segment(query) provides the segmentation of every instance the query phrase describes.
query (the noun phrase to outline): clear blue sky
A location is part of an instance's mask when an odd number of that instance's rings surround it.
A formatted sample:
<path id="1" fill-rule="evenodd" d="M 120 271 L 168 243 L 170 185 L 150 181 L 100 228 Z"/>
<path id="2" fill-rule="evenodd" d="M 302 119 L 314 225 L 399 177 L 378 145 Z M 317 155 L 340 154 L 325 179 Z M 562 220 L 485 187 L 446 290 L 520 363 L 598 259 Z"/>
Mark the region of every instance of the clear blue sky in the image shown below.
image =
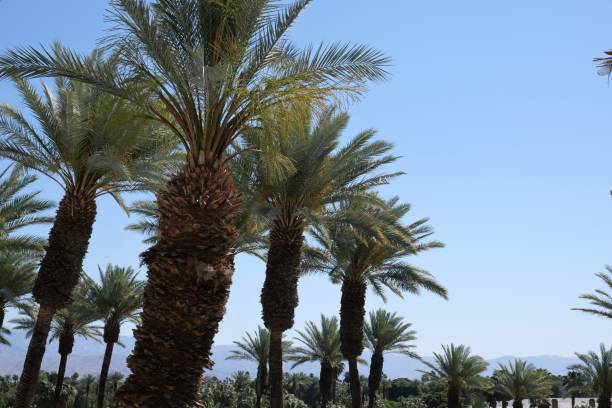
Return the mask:
<path id="1" fill-rule="evenodd" d="M 419 335 L 418 348 L 425 355 L 447 342 L 465 343 L 482 356 L 555 354 L 566 355 L 590 349 L 612 337 L 610 322 L 569 310 L 580 303 L 576 296 L 600 285 L 593 274 L 612 261 L 612 198 L 608 192 L 612 186 L 612 126 L 612 87 L 597 74 L 591 59 L 612 47 L 612 2 L 601 0 L 578 2 L 571 0 L 509 1 L 469 0 L 395 1 L 315 0 L 291 34 L 301 44 L 323 40 L 346 40 L 378 47 L 393 58 L 390 80 L 372 85 L 364 99 L 350 108 L 352 118 L 347 137 L 364 128 L 378 128 L 380 137 L 393 141 L 401 158 L 395 167 L 409 173 L 384 191 L 388 195 L 397 194 L 413 204 L 413 217 L 429 216 L 437 238 L 448 246 L 411 260 L 433 272 L 450 290 L 450 302 L 429 295 L 390 300 L 385 307 L 412 321 Z M 52 1 L 0 0 L 0 50 L 19 45 L 47 44 L 56 39 L 83 52 L 89 51 L 106 26 L 102 18 L 107 1 L 59 0 Z M 102 198 L 85 269 L 92 274 L 98 264 L 113 263 L 138 267 L 141 236 L 122 230 L 129 220 L 110 200 Z M 257 260 L 239 257 L 226 317 L 216 341 L 226 345 L 260 323 L 259 295 L 265 266 Z M 321 276 L 301 280 L 297 327 L 321 314 L 337 314 L 340 291 Z M 18 104 L 14 90 L 7 82 L 0 83 L 0 100 Z M 44 197 L 57 200 L 60 192 L 49 181 L 39 181 Z M 367 309 L 383 305 L 369 293 Z"/>

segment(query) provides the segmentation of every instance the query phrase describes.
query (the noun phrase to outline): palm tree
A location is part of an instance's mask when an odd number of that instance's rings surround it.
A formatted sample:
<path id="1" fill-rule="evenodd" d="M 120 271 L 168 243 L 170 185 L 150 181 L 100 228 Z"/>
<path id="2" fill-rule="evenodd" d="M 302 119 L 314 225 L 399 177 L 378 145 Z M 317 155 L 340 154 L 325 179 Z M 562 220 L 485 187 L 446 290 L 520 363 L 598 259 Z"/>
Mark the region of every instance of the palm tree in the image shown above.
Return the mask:
<path id="1" fill-rule="evenodd" d="M 281 157 L 288 159 L 293 171 L 287 176 L 278 178 L 278 171 L 271 171 L 268 162 L 255 162 L 254 188 L 258 193 L 255 201 L 264 204 L 260 214 L 264 216 L 270 229 L 265 280 L 261 295 L 264 323 L 271 331 L 270 372 L 272 406 L 279 407 L 282 400 L 282 357 L 279 344 L 282 334 L 293 326 L 295 310 L 298 303 L 297 286 L 303 251 L 304 233 L 312 225 L 318 224 L 336 214 L 333 210 L 333 205 L 350 200 L 380 201 L 371 193 L 372 188 L 385 183 L 398 173 L 372 174 L 379 168 L 395 160 L 394 156 L 388 154 L 393 145 L 382 141 L 373 141 L 374 131 L 361 132 L 344 146 L 339 147 L 340 136 L 348 121 L 348 114 L 337 114 L 331 109 L 324 112 L 315 120 L 308 109 L 294 109 L 289 112 L 277 112 L 264 120 L 262 128 L 247 132 L 246 138 L 249 145 L 259 146 L 262 140 L 275 140 L 275 149 Z"/>
<path id="2" fill-rule="evenodd" d="M 338 44 L 298 49 L 286 38 L 286 33 L 311 0 L 298 0 L 288 3 L 271 0 L 240 1 L 236 0 L 161 0 L 150 2 L 139 0 L 112 0 L 110 14 L 117 28 L 104 42 L 124 68 L 122 79 L 110 74 L 106 64 L 89 64 L 74 52 L 64 48 L 52 52 L 47 49 L 22 48 L 11 51 L 0 57 L 0 76 L 21 75 L 30 77 L 50 75 L 77 78 L 142 106 L 150 116 L 166 125 L 185 146 L 185 166 L 173 176 L 157 197 L 160 214 L 159 242 L 143 255 L 149 274 L 141 324 L 135 332 L 136 346 L 128 363 L 132 372 L 119 394 L 119 406 L 151 405 L 184 407 L 195 402 L 203 369 L 211 367 L 210 351 L 219 322 L 223 316 L 233 272 L 233 246 L 237 235 L 235 220 L 240 208 L 240 198 L 227 165 L 228 149 L 239 137 L 243 129 L 256 123 L 262 113 L 274 106 L 299 102 L 320 105 L 335 96 L 357 97 L 363 92 L 365 80 L 384 79 L 387 60 L 382 54 L 367 47 Z"/>
<path id="3" fill-rule="evenodd" d="M 513 408 L 523 408 L 522 399 L 547 398 L 551 388 L 550 377 L 546 371 L 538 369 L 532 364 L 530 364 L 523 360 L 518 359 L 505 365 L 500 364 L 499 369 L 496 373 L 497 383 L 501 391 L 513 400 Z"/>
<path id="4" fill-rule="evenodd" d="M 365 325 L 365 331 L 366 345 L 372 352 L 368 382 L 369 400 L 369 408 L 373 408 L 375 403 L 376 394 L 380 386 L 383 373 L 384 354 L 389 353 L 393 353 L 402 354 L 412 358 L 420 358 L 413 350 L 415 346 L 410 343 L 416 340 L 416 332 L 410 329 L 411 323 L 404 323 L 402 318 L 395 313 L 391 313 L 379 308 L 378 310 L 369 313 L 369 320 Z"/>
<path id="5" fill-rule="evenodd" d="M 84 286 L 81 282 L 75 289 L 74 300 L 71 304 L 56 313 L 51 324 L 51 329 L 49 341 L 58 340 L 58 352 L 60 355 L 60 360 L 54 393 L 53 406 L 57 408 L 60 400 L 68 357 L 72 352 L 76 336 L 87 338 L 96 338 L 101 335 L 99 328 L 95 327 L 91 324 L 97 317 L 84 301 Z M 26 331 L 26 337 L 30 337 L 34 331 L 36 324 L 36 318 L 38 314 L 38 305 L 32 301 L 21 303 L 19 307 L 21 317 L 11 320 L 16 325 L 14 329 Z"/>
<path id="6" fill-rule="evenodd" d="M 306 322 L 306 327 L 304 331 L 297 331 L 296 339 L 302 345 L 294 348 L 289 359 L 294 362 L 292 368 L 307 362 L 320 362 L 319 386 L 321 397 L 321 407 L 326 408 L 332 397 L 333 385 L 343 365 L 343 358 L 340 347 L 340 342 L 339 323 L 336 317 L 328 318 L 321 314 L 320 328 L 312 321 Z"/>
<path id="7" fill-rule="evenodd" d="M 104 272 L 99 266 L 99 284 L 90 278 L 86 279 L 87 290 L 85 295 L 86 301 L 104 323 L 103 336 L 106 347 L 100 374 L 97 397 L 97 408 L 102 408 L 104 403 L 105 388 L 114 346 L 119 340 L 121 325 L 125 322 L 139 323 L 139 315 L 142 305 L 145 282 L 137 279 L 137 272 L 130 267 L 125 268 L 108 264 Z"/>
<path id="8" fill-rule="evenodd" d="M 385 207 L 379 207 L 350 204 L 343 210 L 357 215 L 368 222 L 378 223 L 382 229 L 382 235 L 365 235 L 352 226 L 345 223 L 327 225 L 323 228 L 317 228 L 313 235 L 321 247 L 320 256 L 313 262 L 302 266 L 305 271 L 316 271 L 328 273 L 333 283 L 341 284 L 340 332 L 342 353 L 349 363 L 349 380 L 353 408 L 361 408 L 361 386 L 356 362 L 364 349 L 364 324 L 366 289 L 370 286 L 378 296 L 386 301 L 385 288 L 400 297 L 405 292 L 419 294 L 422 289 L 429 291 L 446 298 L 447 292 L 430 273 L 405 262 L 404 258 L 431 248 L 441 247 L 442 243 L 424 241 L 432 233 L 427 224 L 427 219 L 422 219 L 407 225 L 401 225 L 401 219 L 409 210 L 410 206 L 398 204 L 398 199 L 394 198 L 386 203 Z"/>
<path id="9" fill-rule="evenodd" d="M 171 151 L 175 150 L 175 140 L 168 140 L 129 103 L 78 82 L 57 78 L 55 82 L 55 93 L 45 85 L 42 97 L 29 83 L 19 79 L 13 80 L 38 126 L 28 121 L 23 114 L 7 105 L 0 105 L 0 155 L 14 161 L 27 168 L 41 173 L 56 182 L 63 190 L 63 197 L 60 202 L 32 293 L 39 306 L 37 323 L 30 342 L 16 396 L 15 408 L 29 408 L 38 375 L 52 318 L 56 311 L 70 304 L 71 293 L 78 281 L 96 215 L 96 198 L 104 194 L 110 194 L 122 205 L 120 192 L 138 188 L 142 182 L 165 171 Z M 87 61 L 91 64 L 102 64 L 100 55 L 95 53 Z"/>
<path id="10" fill-rule="evenodd" d="M 576 308 L 572 309 L 608 318 L 612 318 L 612 294 L 602 289 L 596 289 L 594 294 L 582 294 L 579 298 L 589 301 L 592 306 L 591 308 Z M 612 290 L 612 267 L 606 266 L 606 272 L 602 272 L 595 274 L 605 283 L 606 289 Z"/>
<path id="11" fill-rule="evenodd" d="M 96 381 L 96 379 L 93 375 L 89 374 L 82 378 L 85 384 L 85 393 L 84 400 L 85 408 L 89 408 L 90 407 L 89 400 L 89 396 L 92 384 Z"/>
<path id="12" fill-rule="evenodd" d="M 434 353 L 434 363 L 424 362 L 424 364 L 431 369 L 434 376 L 445 380 L 448 386 L 447 399 L 449 408 L 459 408 L 461 394 L 470 389 L 483 387 L 483 381 L 480 375 L 487 369 L 487 363 L 479 356 L 471 354 L 470 348 L 464 345 L 456 346 L 453 343 L 449 346 L 442 346 L 443 350 L 443 354 Z"/>
<path id="13" fill-rule="evenodd" d="M 571 407 L 574 408 L 575 404 L 575 399 L 582 394 L 586 393 L 588 389 L 588 384 L 587 377 L 580 371 L 569 371 L 564 379 L 563 385 L 565 392 L 565 394 L 571 398 Z"/>
<path id="14" fill-rule="evenodd" d="M 612 406 L 611 402 L 612 390 L 612 349 L 606 348 L 605 344 L 600 344 L 599 354 L 592 351 L 586 354 L 575 353 L 581 363 L 567 367 L 582 374 L 591 383 L 593 390 L 598 393 L 598 406 L 602 408 L 609 408 Z"/>
<path id="15" fill-rule="evenodd" d="M 256 407 L 261 408 L 261 399 L 268 385 L 268 374 L 269 354 L 270 334 L 269 330 L 258 326 L 257 331 L 252 334 L 248 333 L 244 336 L 241 341 L 233 341 L 236 347 L 226 359 L 231 360 L 243 360 L 257 362 L 257 372 L 255 384 L 256 390 Z M 291 342 L 287 341 L 283 341 L 283 348 L 285 352 L 291 350 Z"/>

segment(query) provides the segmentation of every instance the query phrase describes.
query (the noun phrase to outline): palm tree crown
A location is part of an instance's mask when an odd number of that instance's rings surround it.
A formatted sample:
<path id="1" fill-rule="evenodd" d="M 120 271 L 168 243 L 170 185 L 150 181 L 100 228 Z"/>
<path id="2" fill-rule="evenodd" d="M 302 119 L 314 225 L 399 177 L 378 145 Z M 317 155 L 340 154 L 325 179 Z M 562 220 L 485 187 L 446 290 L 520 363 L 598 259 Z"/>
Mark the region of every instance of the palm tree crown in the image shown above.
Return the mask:
<path id="1" fill-rule="evenodd" d="M 576 308 L 572 309 L 608 318 L 612 318 L 612 267 L 606 265 L 606 272 L 601 272 L 596 274 L 604 283 L 609 292 L 607 292 L 603 289 L 596 289 L 594 294 L 584 294 L 580 296 L 580 298 L 588 301 L 593 306 L 589 308 Z"/>
<path id="2" fill-rule="evenodd" d="M 369 317 L 365 324 L 365 333 L 366 345 L 372 352 L 387 353 L 396 353 L 405 355 L 414 358 L 420 358 L 414 351 L 415 345 L 410 343 L 416 340 L 416 331 L 410 329 L 411 323 L 404 323 L 402 318 L 395 313 L 391 313 L 382 309 L 379 309 L 373 312 L 370 312 Z"/>
<path id="3" fill-rule="evenodd" d="M 320 327 L 311 321 L 306 322 L 306 326 L 303 331 L 299 330 L 296 331 L 297 335 L 295 338 L 301 345 L 293 348 L 289 359 L 294 362 L 292 368 L 310 361 L 327 362 L 334 370 L 340 370 L 343 365 L 343 358 L 340 349 L 339 323 L 336 317 L 329 318 L 321 314 Z"/>
<path id="4" fill-rule="evenodd" d="M 585 354 L 577 353 L 575 354 L 582 363 L 573 365 L 568 368 L 584 375 L 593 388 L 599 395 L 599 406 L 603 408 L 610 408 L 611 404 L 612 388 L 612 348 L 607 348 L 604 344 L 600 344 L 599 354 L 592 351 Z"/>
<path id="5" fill-rule="evenodd" d="M 501 391 L 509 397 L 513 399 L 513 408 L 522 407 L 522 400 L 526 398 L 546 398 L 551 388 L 550 376 L 543 370 L 537 369 L 534 365 L 519 359 L 506 365 L 500 364 L 499 369 L 496 373 L 497 384 Z"/>

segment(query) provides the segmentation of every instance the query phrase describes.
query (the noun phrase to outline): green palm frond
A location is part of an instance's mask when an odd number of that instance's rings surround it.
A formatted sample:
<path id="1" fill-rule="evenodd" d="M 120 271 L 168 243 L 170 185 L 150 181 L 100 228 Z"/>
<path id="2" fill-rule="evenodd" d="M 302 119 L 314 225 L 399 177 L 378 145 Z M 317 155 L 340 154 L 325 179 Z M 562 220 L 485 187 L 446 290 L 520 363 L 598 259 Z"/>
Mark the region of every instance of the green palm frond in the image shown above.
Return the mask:
<path id="1" fill-rule="evenodd" d="M 270 339 L 270 331 L 263 327 L 259 326 L 257 330 L 253 334 L 249 333 L 243 336 L 242 340 L 233 342 L 236 348 L 230 352 L 230 355 L 225 359 L 230 360 L 242 360 L 253 361 L 262 364 L 267 364 L 269 359 Z M 291 349 L 291 342 L 283 339 L 282 344 L 284 359 Z"/>
<path id="2" fill-rule="evenodd" d="M 412 358 L 420 358 L 414 350 L 415 344 L 410 344 L 416 340 L 416 331 L 410 329 L 411 323 L 404 323 L 402 318 L 395 313 L 388 312 L 382 309 L 377 310 L 369 313 L 369 320 L 366 320 L 364 329 L 366 342 L 366 346 L 374 352 L 403 354 Z"/>
<path id="3" fill-rule="evenodd" d="M 343 357 L 340 346 L 341 344 L 338 319 L 336 317 L 328 318 L 321 314 L 320 327 L 311 321 L 306 323 L 306 327 L 304 331 L 297 330 L 296 340 L 300 345 L 292 349 L 289 360 L 293 362 L 292 368 L 307 362 L 311 362 L 316 361 L 321 363 L 325 362 L 334 368 L 339 368 L 343 363 Z"/>
<path id="4" fill-rule="evenodd" d="M 422 361 L 432 372 L 420 371 L 428 374 L 432 374 L 438 378 L 444 379 L 448 384 L 456 389 L 462 390 L 466 390 L 483 387 L 481 374 L 487 369 L 487 363 L 479 356 L 471 354 L 470 348 L 463 345 L 457 345 L 452 344 L 449 346 L 443 346 L 443 353 L 434 353 L 434 362 Z"/>
<path id="5" fill-rule="evenodd" d="M 605 283 L 606 290 L 596 289 L 594 294 L 584 294 L 579 296 L 580 299 L 583 299 L 588 301 L 592 307 L 586 308 L 573 308 L 572 310 L 580 311 L 608 318 L 612 318 L 612 267 L 606 266 L 606 272 L 602 272 L 595 274 Z"/>
<path id="6" fill-rule="evenodd" d="M 569 366 L 568 369 L 582 374 L 587 381 L 595 391 L 601 395 L 609 395 L 612 390 L 612 348 L 607 348 L 604 344 L 600 344 L 599 353 L 592 351 L 585 354 L 575 353 L 581 363 Z"/>
<path id="7" fill-rule="evenodd" d="M 496 373 L 496 383 L 502 393 L 515 400 L 521 400 L 525 398 L 543 398 L 548 397 L 552 385 L 550 376 L 545 370 L 541 370 L 523 360 L 516 360 L 505 365 L 501 363 Z"/>

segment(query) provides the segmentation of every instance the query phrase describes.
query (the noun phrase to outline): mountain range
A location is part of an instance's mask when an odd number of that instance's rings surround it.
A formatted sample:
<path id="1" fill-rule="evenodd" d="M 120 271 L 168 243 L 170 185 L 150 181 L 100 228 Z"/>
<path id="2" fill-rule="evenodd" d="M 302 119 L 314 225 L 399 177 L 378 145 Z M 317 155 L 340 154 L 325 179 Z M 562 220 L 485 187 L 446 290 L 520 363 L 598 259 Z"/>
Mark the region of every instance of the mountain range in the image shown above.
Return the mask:
<path id="1" fill-rule="evenodd" d="M 98 375 L 106 344 L 90 340 L 76 339 L 73 353 L 68 357 L 67 375 L 74 373 Z M 577 358 L 572 357 L 549 355 L 539 356 L 504 356 L 487 360 L 489 364 L 488 375 L 501 363 L 506 363 L 517 358 L 524 359 L 538 367 L 546 369 L 554 374 L 564 374 L 568 365 L 574 364 L 578 362 Z M 256 364 L 246 361 L 226 360 L 234 346 L 230 345 L 217 345 L 213 349 L 214 368 L 205 375 L 214 376 L 222 379 L 230 376 L 237 371 L 248 371 L 253 377 L 256 372 Z M 21 370 L 23 359 L 27 350 L 28 340 L 19 334 L 13 334 L 8 336 L 11 346 L 0 345 L 0 374 L 18 374 Z M 404 356 L 394 355 L 386 355 L 384 369 L 386 375 L 390 378 L 406 377 L 411 378 L 418 378 L 425 367 L 422 362 Z M 116 345 L 114 351 L 110 371 L 127 374 L 129 370 L 126 365 L 126 359 L 134 345 L 134 337 L 122 336 L 120 340 L 124 347 Z M 47 349 L 41 369 L 48 371 L 56 371 L 59 364 L 59 355 L 57 351 L 57 341 L 47 345 Z M 292 370 L 288 364 L 286 370 L 296 372 L 318 375 L 319 365 L 315 363 L 306 363 Z M 368 369 L 367 365 L 363 365 L 359 368 L 363 375 L 367 375 Z M 370 355 L 366 349 L 363 356 L 365 360 L 369 360 Z M 432 357 L 425 357 L 424 361 L 431 361 Z"/>

